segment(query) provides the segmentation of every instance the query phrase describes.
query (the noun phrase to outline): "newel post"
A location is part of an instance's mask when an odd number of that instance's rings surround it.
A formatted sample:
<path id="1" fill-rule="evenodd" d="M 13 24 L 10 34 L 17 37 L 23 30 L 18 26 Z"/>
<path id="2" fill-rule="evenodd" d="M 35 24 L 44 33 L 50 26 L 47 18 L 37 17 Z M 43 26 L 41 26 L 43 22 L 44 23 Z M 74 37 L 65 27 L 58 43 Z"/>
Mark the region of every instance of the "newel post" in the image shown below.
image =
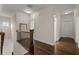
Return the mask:
<path id="1" fill-rule="evenodd" d="M 32 28 L 30 31 L 30 48 L 29 46 L 30 51 L 29 51 L 33 56 L 34 54 L 34 49 L 33 38 L 34 30 Z"/>
<path id="2" fill-rule="evenodd" d="M 1 38 L 1 56 L 2 54 L 3 49 L 4 37 L 5 33 L 4 32 L 0 32 Z"/>

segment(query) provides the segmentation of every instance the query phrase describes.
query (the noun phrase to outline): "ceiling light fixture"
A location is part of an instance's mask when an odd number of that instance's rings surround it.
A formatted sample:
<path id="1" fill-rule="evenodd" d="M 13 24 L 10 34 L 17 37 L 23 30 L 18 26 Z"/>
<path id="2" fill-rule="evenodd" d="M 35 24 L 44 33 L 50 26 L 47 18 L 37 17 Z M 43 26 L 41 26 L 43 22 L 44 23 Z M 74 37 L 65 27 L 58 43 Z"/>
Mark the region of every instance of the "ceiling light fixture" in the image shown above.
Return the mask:
<path id="1" fill-rule="evenodd" d="M 66 15 L 72 12 L 73 11 L 68 11 L 64 13 L 66 14 Z"/>
<path id="2" fill-rule="evenodd" d="M 68 14 L 68 12 L 65 12 L 65 14 Z"/>
<path id="3" fill-rule="evenodd" d="M 32 10 L 30 9 L 26 9 L 23 11 L 29 14 L 33 13 L 32 12 Z"/>
<path id="4" fill-rule="evenodd" d="M 33 6 L 31 5 L 27 5 L 25 9 L 24 8 L 24 12 L 29 13 L 27 14 L 31 14 L 33 12 L 32 9 Z"/>

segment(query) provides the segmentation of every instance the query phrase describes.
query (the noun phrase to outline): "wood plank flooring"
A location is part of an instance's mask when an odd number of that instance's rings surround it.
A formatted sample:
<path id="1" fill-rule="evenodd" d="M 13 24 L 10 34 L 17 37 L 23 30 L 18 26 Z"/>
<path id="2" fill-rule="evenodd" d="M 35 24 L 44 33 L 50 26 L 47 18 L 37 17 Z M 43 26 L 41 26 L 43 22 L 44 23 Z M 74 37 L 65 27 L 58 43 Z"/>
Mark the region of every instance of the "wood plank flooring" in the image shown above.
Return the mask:
<path id="1" fill-rule="evenodd" d="M 37 55 L 53 55 L 54 53 L 54 46 L 48 44 L 35 40 L 34 49 L 34 54 Z"/>
<path id="2" fill-rule="evenodd" d="M 73 55 L 77 54 L 77 50 L 78 48 L 77 44 L 74 39 L 67 37 L 62 37 L 58 40 L 60 41 L 57 41 L 55 45 L 56 47 L 56 52 L 57 50 L 56 54 L 62 54 L 69 55 Z"/>
<path id="3" fill-rule="evenodd" d="M 79 54 L 79 49 L 77 48 L 77 45 L 72 38 L 67 38 L 66 36 L 65 38 L 61 38 L 59 41 L 56 42 L 56 45 L 52 46 L 48 44 L 36 40 L 34 40 L 34 55 L 78 55 Z M 29 43 L 30 42 L 29 39 L 22 39 L 22 40 L 18 40 L 19 43 L 21 44 L 24 48 L 29 51 Z M 31 53 L 28 52 L 28 53 L 24 54 L 24 55 L 32 55 Z M 76 52 L 74 52 L 75 51 L 74 49 L 76 48 Z M 54 46 L 56 46 L 57 48 L 55 49 L 55 47 Z M 56 52 L 55 52 L 56 49 Z M 61 43 L 60 43 L 61 42 Z M 58 44 L 58 45 L 57 45 Z"/>
<path id="4" fill-rule="evenodd" d="M 34 45 L 34 54 L 37 55 L 50 55 L 54 54 L 54 47 L 50 45 L 40 42 L 41 41 L 34 40 L 35 44 Z M 25 49 L 29 51 L 29 42 L 30 42 L 29 39 L 21 39 L 23 40 L 18 40 L 18 41 Z M 31 54 L 32 55 L 30 52 L 27 53 L 23 55 L 26 55 Z"/>

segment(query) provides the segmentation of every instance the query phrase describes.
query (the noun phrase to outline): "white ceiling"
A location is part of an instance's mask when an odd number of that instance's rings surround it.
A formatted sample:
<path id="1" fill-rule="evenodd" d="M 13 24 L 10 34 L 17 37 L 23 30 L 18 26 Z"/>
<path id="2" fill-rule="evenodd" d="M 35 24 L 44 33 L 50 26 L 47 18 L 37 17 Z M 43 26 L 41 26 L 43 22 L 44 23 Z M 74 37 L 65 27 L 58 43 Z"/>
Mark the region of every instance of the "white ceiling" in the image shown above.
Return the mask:
<path id="1" fill-rule="evenodd" d="M 24 9 L 28 7 L 28 5 L 26 4 L 5 4 L 4 3 L 3 8 L 2 10 L 7 12 L 14 13 L 19 11 L 23 11 Z M 37 11 L 48 6 L 48 5 L 35 4 L 28 4 L 30 5 L 32 10 L 35 11 Z"/>
<path id="2" fill-rule="evenodd" d="M 30 5 L 24 4 L 3 4 L 2 7 L 2 11 L 5 12 L 14 13 L 20 11 L 22 11 L 26 8 L 28 7 L 26 6 L 30 6 L 31 7 L 33 11 L 38 11 L 38 10 L 51 6 L 48 4 L 28 4 Z M 74 9 L 75 5 L 73 4 L 51 4 L 52 7 L 54 7 L 54 9 L 60 12 L 67 10 L 71 10 Z M 0 10 L 1 10 L 1 9 L 0 8 Z"/>
<path id="3" fill-rule="evenodd" d="M 73 10 L 74 8 L 75 10 L 75 4 L 56 4 L 52 5 L 55 9 L 56 10 L 60 13 L 62 13 Z"/>

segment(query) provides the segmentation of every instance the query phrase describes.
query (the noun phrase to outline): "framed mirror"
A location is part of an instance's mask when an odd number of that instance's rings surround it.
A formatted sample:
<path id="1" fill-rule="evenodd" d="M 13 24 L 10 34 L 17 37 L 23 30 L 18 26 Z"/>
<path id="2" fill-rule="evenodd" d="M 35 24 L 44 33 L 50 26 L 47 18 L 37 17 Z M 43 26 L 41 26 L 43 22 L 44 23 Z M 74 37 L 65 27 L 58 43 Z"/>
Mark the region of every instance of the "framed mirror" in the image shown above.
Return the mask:
<path id="1" fill-rule="evenodd" d="M 21 23 L 19 25 L 19 29 L 20 31 L 27 32 L 27 24 Z"/>

